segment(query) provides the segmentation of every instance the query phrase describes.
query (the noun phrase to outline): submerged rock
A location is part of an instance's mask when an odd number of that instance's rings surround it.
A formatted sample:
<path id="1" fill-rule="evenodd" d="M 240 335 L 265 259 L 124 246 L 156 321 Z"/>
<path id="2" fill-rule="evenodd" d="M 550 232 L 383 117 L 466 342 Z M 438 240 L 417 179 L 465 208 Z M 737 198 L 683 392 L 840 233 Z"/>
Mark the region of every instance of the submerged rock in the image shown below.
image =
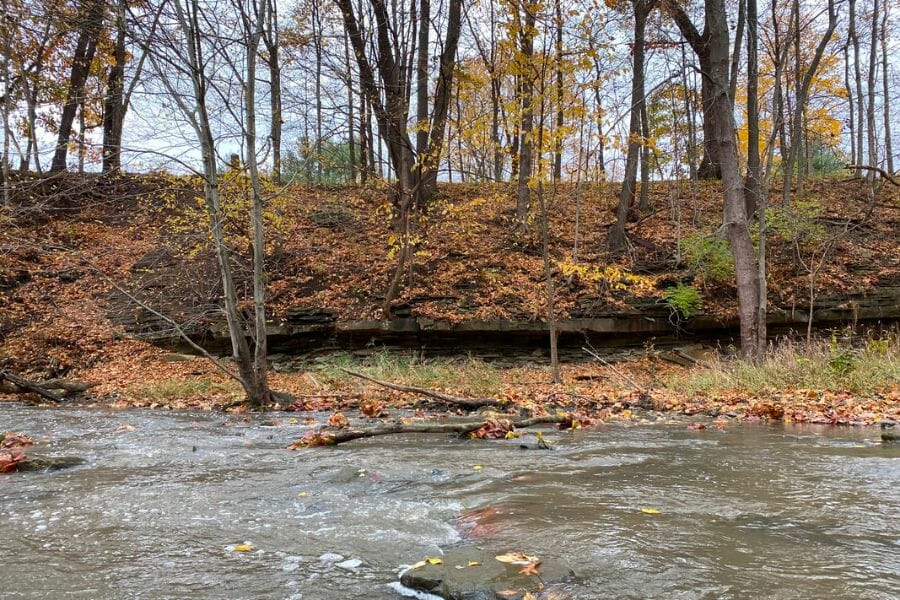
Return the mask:
<path id="1" fill-rule="evenodd" d="M 74 467 L 86 463 L 85 459 L 77 457 L 54 457 L 29 455 L 26 460 L 18 465 L 18 470 L 23 472 L 26 471 L 46 471 L 59 470 Z"/>
<path id="2" fill-rule="evenodd" d="M 436 595 L 449 600 L 519 600 L 529 593 L 536 593 L 548 585 L 572 580 L 576 575 L 570 567 L 558 559 L 541 556 L 535 574 L 522 574 L 523 565 L 501 562 L 494 557 L 504 553 L 471 547 L 451 550 L 442 556 L 440 565 L 426 561 L 424 565 L 409 569 L 401 575 L 401 584 L 411 589 Z"/>

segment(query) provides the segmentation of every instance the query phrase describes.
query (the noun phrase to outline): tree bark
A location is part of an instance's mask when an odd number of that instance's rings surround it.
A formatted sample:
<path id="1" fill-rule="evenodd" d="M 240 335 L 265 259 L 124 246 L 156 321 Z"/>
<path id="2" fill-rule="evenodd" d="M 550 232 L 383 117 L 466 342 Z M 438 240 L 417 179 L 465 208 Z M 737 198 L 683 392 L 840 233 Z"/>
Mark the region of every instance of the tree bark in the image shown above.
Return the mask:
<path id="1" fill-rule="evenodd" d="M 244 134 L 247 155 L 245 160 L 249 173 L 252 195 L 251 219 L 253 236 L 252 250 L 253 256 L 253 298 L 254 314 L 252 372 L 251 385 L 253 389 L 248 395 L 249 401 L 260 408 L 273 402 L 273 395 L 269 388 L 267 376 L 267 334 L 265 301 L 266 293 L 264 211 L 261 185 L 257 159 L 256 106 L 256 73 L 258 50 L 263 36 L 267 10 L 270 5 L 268 0 L 254 0 L 254 15 L 245 16 L 245 34 L 247 38 L 245 92 L 245 115 Z"/>
<path id="2" fill-rule="evenodd" d="M 877 58 L 879 11 L 879 0 L 873 0 L 873 8 L 871 20 L 871 29 L 869 63 L 867 83 L 868 103 L 866 114 L 868 134 L 868 165 L 873 166 L 878 166 L 876 138 L 875 97 L 875 91 L 877 76 Z M 868 176 L 871 182 L 874 177 L 874 173 L 870 170 Z"/>
<path id="3" fill-rule="evenodd" d="M 536 6 L 526 3 L 521 7 L 524 14 L 519 17 L 519 78 L 520 84 L 518 88 L 520 109 L 519 153 L 517 183 L 517 199 L 516 212 L 519 229 L 524 231 L 527 227 L 528 214 L 530 207 L 530 183 L 533 166 L 532 151 L 533 147 L 532 134 L 534 118 L 533 102 L 534 88 L 534 67 L 532 63 L 534 51 L 534 40 L 536 33 Z"/>
<path id="4" fill-rule="evenodd" d="M 77 110 L 83 102 L 84 87 L 87 80 L 98 42 L 106 3 L 102 0 L 83 0 L 79 9 L 79 34 L 73 57 L 66 97 L 61 116 L 55 152 L 50 170 L 54 172 L 64 171 L 67 165 L 68 147 Z"/>
<path id="5" fill-rule="evenodd" d="M 106 174 L 119 171 L 121 167 L 121 148 L 125 113 L 124 94 L 124 85 L 126 54 L 125 44 L 126 40 L 125 0 L 118 0 L 116 7 L 116 38 L 113 56 L 113 64 L 110 68 L 107 83 L 107 91 L 104 105 L 103 124 L 103 159 L 102 172 Z"/>
<path id="6" fill-rule="evenodd" d="M 894 174 L 894 161 L 891 137 L 890 94 L 888 64 L 888 45 L 887 40 L 888 18 L 890 5 L 886 2 L 883 8 L 883 12 L 881 28 L 882 74 L 883 109 L 885 154 L 887 171 Z"/>
<path id="7" fill-rule="evenodd" d="M 848 35 L 853 46 L 854 58 L 854 74 L 857 102 L 857 118 L 856 122 L 857 148 L 857 164 L 864 164 L 863 152 L 864 128 L 864 98 L 862 90 L 862 81 L 860 65 L 860 48 L 858 35 L 856 27 L 856 6 L 857 0 L 849 0 L 849 28 Z M 858 178 L 862 176 L 862 170 L 857 170 L 854 175 Z"/>
<path id="8" fill-rule="evenodd" d="M 758 15 L 757 0 L 747 0 L 748 39 L 747 74 L 747 117 L 748 135 L 747 158 L 747 176 L 745 182 L 745 198 L 746 212 L 749 218 L 756 212 L 760 197 L 759 107 L 758 86 Z"/>
<path id="9" fill-rule="evenodd" d="M 752 360 L 759 359 L 760 320 L 760 292 L 758 262 L 750 236 L 736 144 L 735 126 L 730 94 L 729 52 L 730 48 L 727 16 L 724 0 L 705 0 L 705 32 L 700 35 L 681 6 L 670 0 L 667 6 L 683 35 L 695 50 L 705 53 L 703 76 L 709 96 L 704 104 L 704 125 L 711 136 L 707 140 L 715 145 L 721 169 L 724 200 L 723 213 L 723 227 L 730 244 L 736 275 L 742 356 Z"/>
<path id="10" fill-rule="evenodd" d="M 633 204 L 636 192 L 637 170 L 642 145 L 642 111 L 644 110 L 646 21 L 655 4 L 655 0 L 633 0 L 634 16 L 634 34 L 632 50 L 632 80 L 628 146 L 623 184 L 620 192 L 616 215 L 616 221 L 609 230 L 607 237 L 607 248 L 613 252 L 620 252 L 625 249 L 627 243 L 625 228 L 629 210 Z"/>
<path id="11" fill-rule="evenodd" d="M 556 115 L 554 145 L 554 162 L 553 175 L 554 181 L 560 181 L 562 177 L 563 133 L 565 115 L 564 106 L 563 39 L 563 16 L 561 0 L 555 0 L 556 36 Z"/>
<path id="12" fill-rule="evenodd" d="M 282 134 L 283 126 L 280 51 L 280 39 L 277 9 L 277 0 L 269 0 L 267 15 L 263 37 L 263 43 L 266 49 L 266 61 L 268 68 L 270 80 L 270 136 L 272 147 L 272 179 L 277 184 L 282 183 Z"/>

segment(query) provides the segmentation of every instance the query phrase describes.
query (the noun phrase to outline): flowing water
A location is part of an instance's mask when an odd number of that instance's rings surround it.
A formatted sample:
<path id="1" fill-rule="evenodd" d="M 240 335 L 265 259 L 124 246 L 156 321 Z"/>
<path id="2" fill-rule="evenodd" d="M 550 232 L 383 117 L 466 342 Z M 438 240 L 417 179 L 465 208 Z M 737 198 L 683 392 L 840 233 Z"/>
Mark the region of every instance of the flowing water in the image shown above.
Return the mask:
<path id="1" fill-rule="evenodd" d="M 562 558 L 579 576 L 567 589 L 570 598 L 900 598 L 900 447 L 869 443 L 878 430 L 782 426 L 737 426 L 723 430 L 690 431 L 682 424 L 607 425 L 575 433 L 547 432 L 555 451 L 525 451 L 512 441 L 480 442 L 410 434 L 352 442 L 344 446 L 290 452 L 283 448 L 305 428 L 281 414 L 282 426 L 266 427 L 262 416 L 245 423 L 239 417 L 216 414 L 44 409 L 0 404 L 0 431 L 27 431 L 41 442 L 32 453 L 85 457 L 87 463 L 69 470 L 0 476 L 0 595 L 4 598 L 337 598 L 401 598 L 395 583 L 402 567 L 460 543 Z M 234 552 L 235 544 L 252 543 L 252 552 Z"/>

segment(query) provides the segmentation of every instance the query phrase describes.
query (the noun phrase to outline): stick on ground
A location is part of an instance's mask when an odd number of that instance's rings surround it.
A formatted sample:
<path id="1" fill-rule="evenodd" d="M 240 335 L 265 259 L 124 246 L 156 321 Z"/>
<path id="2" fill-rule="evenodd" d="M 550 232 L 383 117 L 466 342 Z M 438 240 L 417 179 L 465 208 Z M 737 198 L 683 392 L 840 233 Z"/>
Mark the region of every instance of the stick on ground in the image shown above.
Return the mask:
<path id="1" fill-rule="evenodd" d="M 501 400 L 493 398 L 472 399 L 450 395 L 420 387 L 403 385 L 380 380 L 348 369 L 341 369 L 350 375 L 376 384 L 385 388 L 407 393 L 411 393 L 423 395 L 446 403 L 458 406 L 467 410 L 474 410 L 486 406 L 492 406 L 497 407 L 503 404 Z"/>

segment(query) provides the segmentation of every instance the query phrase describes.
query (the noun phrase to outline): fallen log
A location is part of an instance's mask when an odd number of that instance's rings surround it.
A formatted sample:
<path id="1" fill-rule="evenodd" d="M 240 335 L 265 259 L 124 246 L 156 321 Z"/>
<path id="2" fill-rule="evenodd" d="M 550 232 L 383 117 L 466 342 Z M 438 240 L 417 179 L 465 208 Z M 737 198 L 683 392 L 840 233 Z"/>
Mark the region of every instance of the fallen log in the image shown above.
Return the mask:
<path id="1" fill-rule="evenodd" d="M 487 406 L 498 407 L 505 404 L 502 400 L 493 398 L 487 398 L 473 399 L 446 394 L 420 387 L 403 385 L 380 380 L 348 369 L 340 369 L 350 375 L 376 384 L 385 388 L 401 392 L 418 394 L 438 400 L 445 403 L 455 405 L 470 411 Z"/>
<path id="2" fill-rule="evenodd" d="M 63 395 L 83 392 L 99 384 L 92 382 L 85 382 L 56 379 L 38 382 L 28 380 L 5 370 L 0 370 L 0 393 L 13 394 L 20 394 L 31 393 L 36 394 L 48 400 L 59 402 L 63 400 L 62 396 L 54 392 L 61 391 Z"/>
<path id="3" fill-rule="evenodd" d="M 463 435 L 470 434 L 490 425 L 492 420 L 474 422 L 442 424 L 424 423 L 410 423 L 394 422 L 384 425 L 355 429 L 348 428 L 335 431 L 326 431 L 322 430 L 311 432 L 289 446 L 290 450 L 315 446 L 332 446 L 358 439 L 388 435 L 409 433 L 420 434 L 456 434 Z M 534 417 L 517 421 L 503 421 L 502 425 L 512 431 L 542 424 L 567 424 L 573 422 L 573 417 L 569 415 L 546 416 Z"/>

